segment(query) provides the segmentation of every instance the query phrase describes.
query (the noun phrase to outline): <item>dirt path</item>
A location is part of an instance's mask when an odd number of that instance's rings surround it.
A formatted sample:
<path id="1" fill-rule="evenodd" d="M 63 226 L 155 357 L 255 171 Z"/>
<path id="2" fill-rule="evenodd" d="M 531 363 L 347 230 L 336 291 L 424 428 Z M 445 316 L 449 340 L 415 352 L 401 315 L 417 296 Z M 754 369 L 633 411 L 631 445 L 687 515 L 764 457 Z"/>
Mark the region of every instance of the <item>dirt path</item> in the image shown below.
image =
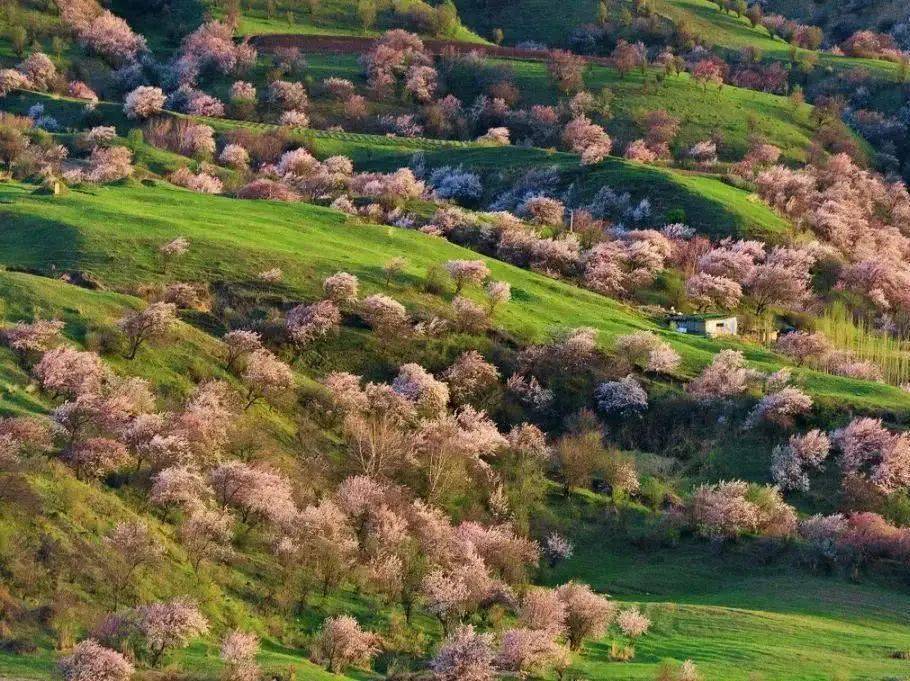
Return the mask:
<path id="1" fill-rule="evenodd" d="M 369 51 L 378 39 L 371 37 L 288 34 L 270 34 L 251 37 L 251 41 L 260 51 L 269 52 L 279 48 L 296 47 L 303 52 L 320 53 L 359 54 Z M 538 61 L 547 61 L 547 51 L 478 44 L 444 40 L 426 39 L 424 43 L 427 49 L 436 56 L 448 48 L 460 53 L 479 52 L 487 56 Z M 581 57 L 589 63 L 607 66 L 611 66 L 611 60 L 606 57 Z"/>

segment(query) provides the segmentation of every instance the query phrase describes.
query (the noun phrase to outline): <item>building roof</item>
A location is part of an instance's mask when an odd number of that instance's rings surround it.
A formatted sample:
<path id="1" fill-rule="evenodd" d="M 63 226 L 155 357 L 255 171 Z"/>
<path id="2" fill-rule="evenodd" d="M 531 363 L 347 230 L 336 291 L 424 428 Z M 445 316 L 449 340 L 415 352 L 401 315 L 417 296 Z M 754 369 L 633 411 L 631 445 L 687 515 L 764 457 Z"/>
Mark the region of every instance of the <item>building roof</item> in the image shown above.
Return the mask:
<path id="1" fill-rule="evenodd" d="M 706 314 L 677 314 L 668 314 L 668 319 L 675 321 L 700 321 L 724 319 L 735 319 L 737 315 L 731 314 L 714 313 Z"/>

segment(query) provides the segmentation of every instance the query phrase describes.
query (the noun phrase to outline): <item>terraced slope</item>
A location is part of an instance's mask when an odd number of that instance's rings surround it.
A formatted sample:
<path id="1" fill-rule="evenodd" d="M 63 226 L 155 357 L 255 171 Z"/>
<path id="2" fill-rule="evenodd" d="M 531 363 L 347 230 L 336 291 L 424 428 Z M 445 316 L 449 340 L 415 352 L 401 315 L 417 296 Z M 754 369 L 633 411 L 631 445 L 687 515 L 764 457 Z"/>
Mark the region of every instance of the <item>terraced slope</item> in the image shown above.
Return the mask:
<path id="1" fill-rule="evenodd" d="M 791 227 L 752 194 L 730 185 L 715 175 L 685 172 L 635 163 L 612 156 L 591 170 L 581 167 L 576 155 L 521 147 L 492 148 L 465 142 L 425 139 L 393 138 L 377 135 L 312 130 L 300 131 L 301 141 L 311 144 L 319 157 L 342 154 L 351 158 L 358 169 L 390 171 L 408 164 L 416 152 L 423 152 L 430 167 L 447 164 L 462 165 L 488 175 L 487 190 L 491 194 L 502 189 L 506 180 L 533 167 L 558 167 L 564 176 L 565 186 L 575 183 L 582 199 L 588 200 L 605 184 L 630 193 L 634 199 L 649 198 L 657 215 L 682 208 L 688 224 L 703 232 L 717 236 L 728 235 L 762 236 L 772 241 L 783 239 Z M 34 93 L 17 93 L 5 98 L 6 110 L 23 113 L 35 102 L 43 102 L 48 113 L 67 126 L 78 126 L 85 115 L 82 103 L 65 97 L 51 97 Z M 186 164 L 185 158 L 145 145 L 134 148 L 138 161 L 161 175 Z M 271 129 L 271 125 L 218 119 L 203 119 L 220 132 L 240 126 L 256 130 Z M 132 125 L 114 104 L 103 103 L 98 106 L 107 119 L 116 122 L 122 135 Z M 505 178 L 495 183 L 493 175 L 504 173 Z"/>

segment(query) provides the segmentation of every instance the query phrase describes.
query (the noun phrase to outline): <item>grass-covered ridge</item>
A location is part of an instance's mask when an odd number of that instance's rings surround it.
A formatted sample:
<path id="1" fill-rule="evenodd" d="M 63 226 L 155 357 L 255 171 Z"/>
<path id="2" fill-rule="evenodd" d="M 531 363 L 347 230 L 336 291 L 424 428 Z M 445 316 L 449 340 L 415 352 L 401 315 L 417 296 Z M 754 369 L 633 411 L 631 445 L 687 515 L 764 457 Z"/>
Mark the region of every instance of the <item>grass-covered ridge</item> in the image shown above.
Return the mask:
<path id="1" fill-rule="evenodd" d="M 457 165 L 480 172 L 488 177 L 488 193 L 501 189 L 492 179 L 498 172 L 513 176 L 532 167 L 558 167 L 565 178 L 565 185 L 575 183 L 581 198 L 588 201 L 603 184 L 629 192 L 635 200 L 649 198 L 657 215 L 681 208 L 688 223 L 700 231 L 716 237 L 729 235 L 746 236 L 776 241 L 790 233 L 791 225 L 750 192 L 730 185 L 717 175 L 646 165 L 611 156 L 590 170 L 580 166 L 577 155 L 547 150 L 514 146 L 499 148 L 458 141 L 398 138 L 375 135 L 307 129 L 298 132 L 320 158 L 341 154 L 351 158 L 358 170 L 392 171 L 409 163 L 416 152 L 424 152 L 428 166 Z M 79 100 L 25 92 L 9 95 L 4 103 L 7 110 L 24 114 L 35 101 L 44 104 L 46 111 L 68 127 L 78 127 L 86 114 Z M 146 145 L 135 147 L 136 160 L 160 175 L 186 164 L 186 159 Z M 274 125 L 207 118 L 202 120 L 220 133 L 240 126 L 252 130 L 274 129 Z M 115 123 L 122 135 L 132 125 L 114 104 L 102 103 L 98 108 Z"/>
<path id="2" fill-rule="evenodd" d="M 585 70 L 585 88 L 594 93 L 608 87 L 614 95 L 611 105 L 612 118 L 606 125 L 608 132 L 626 142 L 641 136 L 636 121 L 640 113 L 656 109 L 664 109 L 681 120 L 680 134 L 673 145 L 683 150 L 719 132 L 725 141 L 720 150 L 722 158 L 739 159 L 747 151 L 749 134 L 760 135 L 783 150 L 784 157 L 791 161 L 802 161 L 812 140 L 811 107 L 806 105 L 796 107 L 785 97 L 729 86 L 719 90 L 713 87 L 706 91 L 686 74 L 670 77 L 660 84 L 652 83 L 653 73 L 632 72 L 623 78 L 613 69 L 591 63 Z M 492 63 L 510 70 L 522 97 L 520 106 L 556 103 L 560 97 L 553 85 L 544 62 L 492 59 Z M 333 76 L 360 79 L 357 55 L 333 55 L 307 54 L 308 71 L 316 80 Z M 451 85 L 452 92 L 468 102 L 477 93 L 467 85 L 456 82 Z"/>

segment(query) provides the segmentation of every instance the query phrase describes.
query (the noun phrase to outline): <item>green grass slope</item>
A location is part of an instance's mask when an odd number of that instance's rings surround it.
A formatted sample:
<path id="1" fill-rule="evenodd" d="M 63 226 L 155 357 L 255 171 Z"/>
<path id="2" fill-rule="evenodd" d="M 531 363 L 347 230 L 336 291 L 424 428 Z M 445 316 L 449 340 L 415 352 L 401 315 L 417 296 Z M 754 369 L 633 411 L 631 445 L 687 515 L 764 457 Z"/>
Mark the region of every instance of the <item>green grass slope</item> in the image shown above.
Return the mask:
<path id="1" fill-rule="evenodd" d="M 547 573 L 545 581 L 555 585 L 573 576 L 620 600 L 638 602 L 655 624 L 650 633 L 636 644 L 636 659 L 622 666 L 609 662 L 607 646 L 592 646 L 578 666 L 592 679 L 654 679 L 656 666 L 662 659 L 693 659 L 706 680 L 759 679 L 766 681 L 853 679 L 903 679 L 910 670 L 910 662 L 894 657 L 910 645 L 910 591 L 884 574 L 867 575 L 859 584 L 836 576 L 796 571 L 789 559 L 758 559 L 756 546 L 711 547 L 688 539 L 668 547 L 636 547 L 624 539 L 614 520 L 603 520 L 576 538 L 578 547 L 572 560 Z M 575 513 L 599 517 L 597 503 L 588 499 Z"/>
<path id="2" fill-rule="evenodd" d="M 388 28 L 401 27 L 395 20 L 392 5 L 379 3 L 375 22 L 369 29 L 365 29 L 359 14 L 357 0 L 318 0 L 312 3 L 302 3 L 295 0 L 250 0 L 243 3 L 237 25 L 237 33 L 242 36 L 273 34 L 277 33 L 309 35 L 367 36 L 378 35 Z M 487 43 L 481 36 L 459 23 L 445 38 L 470 43 Z M 220 3 L 210 1 L 208 9 L 214 16 L 222 16 L 224 12 Z M 407 8 L 408 2 L 400 3 L 402 9 Z"/>
<path id="3" fill-rule="evenodd" d="M 572 28 L 595 21 L 597 16 L 597 4 L 588 0 L 569 0 L 556 4 L 542 0 L 523 0 L 519 3 L 484 0 L 457 0 L 456 4 L 463 22 L 481 35 L 489 37 L 497 27 L 503 31 L 505 44 L 513 45 L 525 41 L 541 42 L 549 46 L 564 45 Z"/>
<path id="4" fill-rule="evenodd" d="M 486 37 L 496 27 L 502 28 L 508 44 L 530 40 L 539 41 L 552 46 L 566 46 L 571 28 L 587 23 L 594 23 L 597 18 L 597 4 L 586 0 L 569 0 L 555 5 L 537 0 L 524 0 L 518 5 L 506 3 L 492 3 L 485 0 L 460 0 L 457 4 L 464 23 Z M 774 38 L 762 27 L 753 28 L 746 18 L 723 12 L 711 0 L 653 0 L 647 4 L 658 15 L 675 24 L 684 22 L 702 43 L 731 53 L 747 46 L 759 48 L 767 58 L 790 60 L 790 44 L 778 38 Z M 896 69 L 894 64 L 882 60 L 862 59 L 831 55 L 818 51 L 820 68 L 844 71 L 859 67 L 866 69 L 879 78 L 893 80 Z M 812 4 L 815 9 L 819 3 L 795 2 L 791 0 L 780 0 L 770 3 L 769 12 L 778 9 L 787 15 L 791 5 L 798 4 L 802 7 Z M 827 13 L 833 25 L 840 19 L 837 2 L 828 2 Z M 869 21 L 878 17 L 878 8 L 867 11 L 866 4 L 854 10 L 858 17 L 869 11 Z M 812 10 L 789 13 L 805 19 Z M 893 9 L 881 13 L 891 16 Z M 905 3 L 894 3 L 901 7 Z"/>
<path id="5" fill-rule="evenodd" d="M 286 272 L 287 297 L 316 298 L 322 277 L 342 269 L 360 276 L 367 294 L 382 288 L 382 264 L 395 255 L 407 257 L 406 280 L 412 285 L 391 291 L 413 310 L 431 311 L 445 304 L 440 298 L 419 292 L 419 283 L 428 267 L 454 258 L 475 257 L 471 252 L 444 241 L 412 231 L 357 223 L 334 211 L 306 205 L 240 201 L 200 195 L 170 187 L 107 187 L 73 191 L 59 199 L 32 193 L 23 185 L 0 184 L 0 264 L 50 274 L 71 269 L 91 273 L 109 287 L 128 290 L 163 278 L 155 253 L 158 245 L 181 234 L 193 242 L 191 253 L 170 276 L 191 281 L 247 283 L 260 271 L 277 266 Z M 621 304 L 582 289 L 489 259 L 493 277 L 511 282 L 514 301 L 497 315 L 497 323 L 522 340 L 540 340 L 555 327 L 592 326 L 600 331 L 602 340 L 640 328 L 656 328 L 654 324 Z M 821 399 L 868 409 L 898 410 L 910 407 L 910 394 L 895 387 L 797 370 L 807 389 Z M 705 339 L 674 334 L 658 329 L 682 353 L 689 373 L 705 363 L 722 345 Z M 772 369 L 781 363 L 775 355 L 755 346 L 743 346 L 748 357 L 764 368 Z"/>
<path id="6" fill-rule="evenodd" d="M 73 598 L 102 608 L 111 607 L 99 595 L 82 590 L 96 575 L 100 539 L 117 520 L 142 520 L 148 523 L 166 548 L 162 569 L 144 572 L 136 580 L 138 598 L 148 600 L 159 594 L 192 594 L 217 629 L 244 624 L 265 634 L 261 663 L 275 669 L 297 669 L 298 678 L 324 680 L 349 678 L 330 674 L 306 660 L 307 651 L 286 648 L 268 637 L 265 626 L 244 599 L 244 586 L 256 572 L 244 561 L 217 567 L 202 580 L 192 572 L 186 552 L 176 540 L 174 527 L 151 514 L 132 488 L 113 489 L 77 481 L 64 465 L 52 460 L 32 465 L 27 474 L 34 499 L 26 503 L 21 498 L 11 503 L 5 494 L 0 501 L 0 546 L 5 559 L 13 545 L 27 537 L 41 537 L 57 546 L 60 554 L 79 553 L 85 559 L 67 581 Z M 112 324 L 128 309 L 142 307 L 139 299 L 110 291 L 86 290 L 56 279 L 19 272 L 0 272 L 0 319 L 4 325 L 33 317 L 58 318 L 65 321 L 68 341 L 80 345 Z M 220 344 L 210 335 L 186 323 L 176 325 L 169 342 L 145 347 L 133 362 L 111 353 L 105 359 L 115 372 L 147 378 L 155 387 L 161 401 L 169 404 L 178 402 L 199 379 L 209 376 L 232 380 L 221 368 Z M 5 346 L 0 351 L 0 412 L 7 414 L 45 413 L 53 406 L 36 390 L 14 356 Z M 34 625 L 29 639 L 39 647 L 35 654 L 17 655 L 0 650 L 0 678 L 54 679 L 57 655 L 46 630 Z M 166 659 L 216 679 L 221 666 L 215 645 L 199 643 L 184 651 L 178 651 Z M 45 566 L 32 566 L 36 587 L 45 576 Z M 266 431 L 282 424 L 266 421 Z"/>
<path id="7" fill-rule="evenodd" d="M 392 138 L 379 135 L 313 130 L 299 132 L 320 158 L 340 154 L 350 157 L 358 170 L 390 171 L 408 164 L 416 152 L 424 152 L 429 166 L 460 165 L 488 175 L 488 193 L 501 190 L 505 180 L 532 167 L 557 167 L 565 177 L 565 184 L 575 183 L 583 199 L 588 200 L 605 184 L 630 193 L 635 200 L 650 198 L 657 216 L 674 209 L 682 209 L 689 224 L 700 231 L 715 236 L 735 235 L 777 240 L 790 233 L 791 226 L 752 194 L 728 184 L 718 176 L 640 164 L 612 156 L 592 169 L 580 167 L 577 155 L 525 147 L 490 147 L 464 142 L 427 139 Z M 84 127 L 86 114 L 82 103 L 74 99 L 19 91 L 4 98 L 4 110 L 23 114 L 36 102 L 44 103 L 46 112 L 66 127 Z M 144 144 L 134 147 L 135 159 L 157 174 L 166 174 L 187 163 L 186 158 Z M 253 130 L 274 129 L 274 125 L 207 118 L 202 120 L 221 133 L 241 126 Z M 100 103 L 98 108 L 124 135 L 133 124 L 123 116 L 119 106 L 112 103 Z M 504 180 L 497 183 L 492 178 L 503 173 Z"/>
<path id="8" fill-rule="evenodd" d="M 711 0 L 655 0 L 651 5 L 657 13 L 676 23 L 684 20 L 693 32 L 706 44 L 732 52 L 748 46 L 760 49 L 767 58 L 790 60 L 791 46 L 780 38 L 772 38 L 765 28 L 760 26 L 753 28 L 746 18 L 723 12 Z M 896 65 L 887 61 L 839 56 L 818 51 L 819 68 L 844 71 L 856 68 L 866 69 L 874 76 L 890 80 L 895 79 Z"/>
<path id="9" fill-rule="evenodd" d="M 721 91 L 711 87 L 707 92 L 686 74 L 666 79 L 662 85 L 644 86 L 645 75 L 636 71 L 623 78 L 612 68 L 590 64 L 585 72 L 585 87 L 594 93 L 608 87 L 614 95 L 611 107 L 612 118 L 607 125 L 608 132 L 626 141 L 642 136 L 636 120 L 640 113 L 663 108 L 681 120 L 681 131 L 674 145 L 679 149 L 686 149 L 696 142 L 710 138 L 712 133 L 719 132 L 725 138 L 721 150 L 722 158 L 738 160 L 747 151 L 749 134 L 759 134 L 783 150 L 784 158 L 791 161 L 803 161 L 813 135 L 810 119 L 811 107 L 806 104 L 795 110 L 787 98 L 726 85 Z M 521 106 L 556 103 L 561 97 L 554 87 L 545 63 L 516 60 L 494 59 L 492 63 L 511 70 L 522 96 Z M 307 54 L 308 72 L 316 79 L 338 76 L 362 81 L 356 55 Z M 470 84 L 456 82 L 451 85 L 452 93 L 469 102 L 479 93 Z"/>

